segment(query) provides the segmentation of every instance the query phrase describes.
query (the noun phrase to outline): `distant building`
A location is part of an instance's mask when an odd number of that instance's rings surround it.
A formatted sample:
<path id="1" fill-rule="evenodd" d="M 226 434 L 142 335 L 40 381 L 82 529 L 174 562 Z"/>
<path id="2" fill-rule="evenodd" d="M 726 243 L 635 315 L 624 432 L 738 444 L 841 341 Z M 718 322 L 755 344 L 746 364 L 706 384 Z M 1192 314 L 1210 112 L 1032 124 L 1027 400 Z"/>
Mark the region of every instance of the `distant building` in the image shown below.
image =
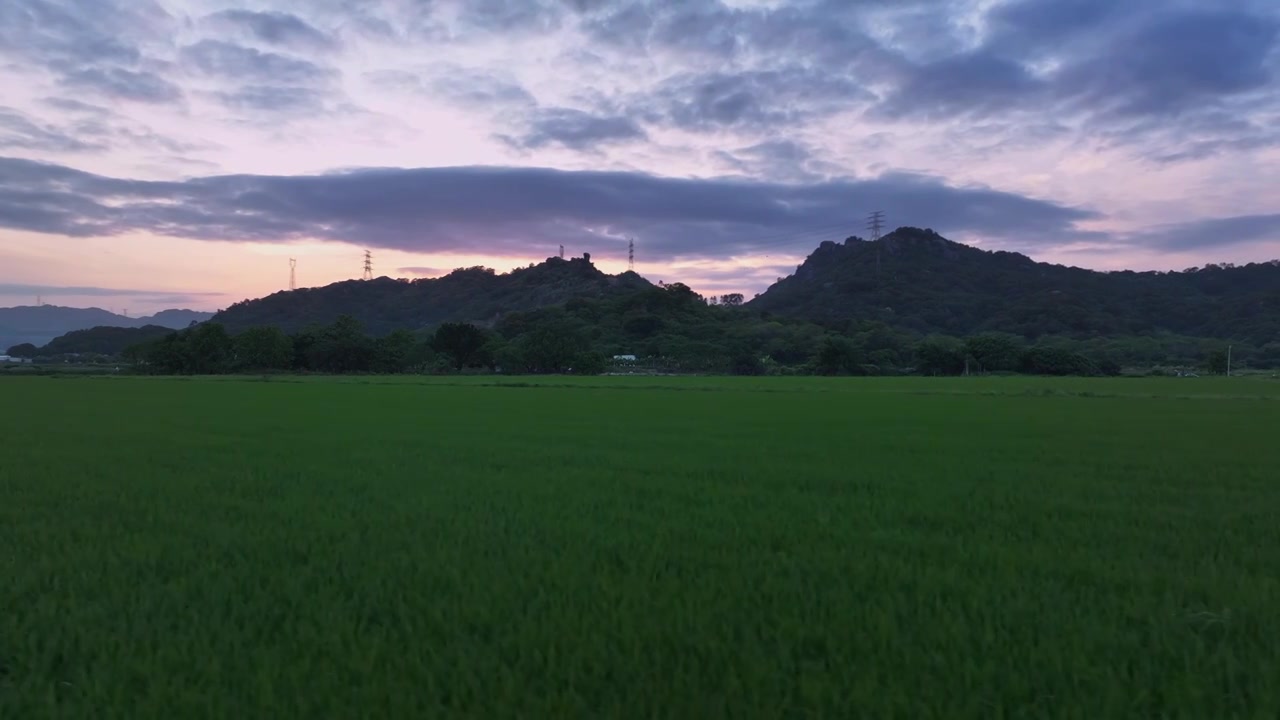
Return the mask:
<path id="1" fill-rule="evenodd" d="M 623 355 L 617 355 L 613 356 L 613 361 L 623 361 L 634 362 L 637 360 L 637 356 L 632 354 L 625 354 Z"/>

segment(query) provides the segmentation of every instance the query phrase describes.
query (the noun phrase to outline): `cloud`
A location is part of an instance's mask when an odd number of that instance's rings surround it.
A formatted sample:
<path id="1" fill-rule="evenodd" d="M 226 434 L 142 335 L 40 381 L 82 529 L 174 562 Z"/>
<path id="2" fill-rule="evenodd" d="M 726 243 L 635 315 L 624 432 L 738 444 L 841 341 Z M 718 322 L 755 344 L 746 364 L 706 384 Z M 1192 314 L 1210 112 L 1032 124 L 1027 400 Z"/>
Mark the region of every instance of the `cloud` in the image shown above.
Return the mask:
<path id="1" fill-rule="evenodd" d="M 801 143 L 793 140 L 768 140 L 763 142 L 730 151 L 715 151 L 712 156 L 735 172 L 750 177 L 768 178 L 778 180 L 812 182 L 827 177 L 846 175 L 839 166 L 816 157 L 812 149 Z"/>
<path id="2" fill-rule="evenodd" d="M 331 69 L 322 67 L 309 61 L 215 40 L 203 40 L 197 43 L 182 48 L 180 55 L 185 62 L 209 75 L 233 79 L 237 82 L 284 85 L 316 85 L 326 82 L 337 74 Z"/>
<path id="3" fill-rule="evenodd" d="M 1164 0 L 1127 0 L 1121 3 L 1110 0 L 1014 0 L 994 6 L 985 19 L 990 28 L 988 46 L 998 51 L 1023 56 L 1036 56 L 1059 53 L 1065 42 L 1080 40 L 1108 28 L 1127 24 L 1160 9 L 1161 4 L 1170 5 Z"/>
<path id="4" fill-rule="evenodd" d="M 1214 157 L 1224 153 L 1257 151 L 1280 145 L 1280 109 L 1271 114 L 1273 119 L 1268 120 L 1265 111 L 1255 114 L 1242 109 L 1208 108 L 1185 114 L 1178 122 L 1170 122 L 1162 117 L 1136 118 L 1115 127 L 1098 132 L 1096 136 L 1103 148 L 1145 147 L 1145 158 L 1160 164 L 1168 164 Z"/>
<path id="5" fill-rule="evenodd" d="M 1263 87 L 1272 82 L 1274 73 L 1265 63 L 1275 43 L 1280 25 L 1275 19 L 1240 12 L 1195 10 L 1161 17 L 1144 26 L 1120 34 L 1098 55 L 1063 69 L 1055 80 L 1056 92 L 1092 112 L 1125 116 L 1170 115 Z"/>
<path id="6" fill-rule="evenodd" d="M 71 113 L 93 116 L 101 116 L 111 114 L 110 110 L 102 106 L 84 102 L 73 98 L 53 97 L 47 97 L 41 101 L 50 107 L 65 111 Z"/>
<path id="7" fill-rule="evenodd" d="M 396 272 L 403 275 L 413 275 L 425 277 L 436 277 L 448 274 L 451 270 L 431 267 L 411 266 L 397 268 Z"/>
<path id="8" fill-rule="evenodd" d="M 463 107 L 504 111 L 521 106 L 536 107 L 536 100 L 523 85 L 503 72 L 448 64 L 443 64 L 418 71 L 398 70 L 385 70 L 366 73 L 365 78 L 376 86 L 400 92 L 406 92 L 447 99 Z"/>
<path id="9" fill-rule="evenodd" d="M 224 105 L 232 109 L 257 113 L 302 114 L 319 112 L 325 109 L 328 93 L 311 88 L 303 87 L 256 85 L 246 85 L 232 91 L 218 92 L 213 95 Z"/>
<path id="10" fill-rule="evenodd" d="M 960 129 L 975 121 L 1024 119 L 1028 128 L 1049 120 L 1070 123 L 1078 137 L 1101 137 L 1109 147 L 1128 146 L 1140 155 L 1164 163 L 1208 157 L 1219 152 L 1250 150 L 1275 144 L 1277 137 L 1258 120 L 1280 110 L 1276 55 L 1280 28 L 1280 16 L 1266 5 L 1244 1 L 1217 4 L 1158 0 L 1018 0 L 996 4 L 982 17 L 987 30 L 970 46 L 944 36 L 921 53 L 932 60 L 884 65 L 871 83 L 888 86 L 871 117 L 887 120 L 907 119 L 947 125 Z M 1250 127 L 1244 137 L 1238 133 L 1241 123 Z"/>
<path id="11" fill-rule="evenodd" d="M 184 302 L 199 298 L 223 297 L 226 293 L 214 292 L 193 292 L 183 291 L 176 293 L 172 290 L 104 288 L 89 286 L 62 286 L 0 282 L 0 296 L 17 296 L 28 297 L 40 295 L 45 296 L 54 296 L 58 295 L 88 297 L 146 297 L 150 299 L 163 298 Z"/>
<path id="12" fill-rule="evenodd" d="M 38 124 L 23 114 L 11 108 L 0 107 L 0 148 L 14 148 L 47 152 L 96 152 L 104 149 L 103 145 L 86 141 L 68 134 L 66 130 L 52 125 Z"/>
<path id="13" fill-rule="evenodd" d="M 1131 235 L 1126 239 L 1133 245 L 1155 248 L 1168 251 L 1180 251 L 1195 250 L 1268 241 L 1280 247 L 1280 213 L 1204 219 L 1192 222 L 1167 225 L 1145 232 Z"/>
<path id="14" fill-rule="evenodd" d="M 307 51 L 328 52 L 338 49 L 341 43 L 333 36 L 323 32 L 296 15 L 277 11 L 255 11 L 240 9 L 232 9 L 214 13 L 205 19 L 212 24 L 244 31 L 257 40 L 275 46 Z"/>
<path id="15" fill-rule="evenodd" d="M 12 108 L 0 107 L 0 148 L 15 148 L 54 153 L 101 153 L 124 147 L 131 147 L 177 154 L 209 150 L 217 147 L 207 142 L 198 143 L 186 142 L 165 136 L 140 123 L 133 121 L 106 108 L 71 99 L 59 98 L 45 98 L 44 104 L 71 114 L 66 125 L 37 120 Z"/>
<path id="16" fill-rule="evenodd" d="M 528 131 L 517 137 L 504 137 L 510 144 L 521 149 L 535 149 L 553 145 L 559 145 L 579 151 L 591 150 L 605 144 L 644 140 L 648 137 L 644 129 L 630 118 L 623 116 L 599 116 L 571 108 L 545 108 L 534 111 L 526 120 Z"/>
<path id="17" fill-rule="evenodd" d="M 720 257 L 814 244 L 820 239 L 841 238 L 860 227 L 865 208 L 881 208 L 901 222 L 982 237 L 1044 241 L 1081 235 L 1075 223 L 1099 217 L 1095 212 L 981 187 L 956 187 L 925 175 L 891 174 L 872 179 L 783 184 L 734 179 L 679 179 L 632 172 L 564 171 L 539 168 L 471 167 L 407 169 L 375 168 L 293 177 L 243 175 L 211 176 L 176 182 L 137 181 L 107 177 L 25 160 L 0 159 L 0 227 L 71 236 L 108 236 L 134 232 L 217 241 L 333 240 L 418 252 L 460 251 L 515 255 L 563 243 L 596 252 L 623 247 L 627 236 L 637 236 L 647 258 Z M 829 228 L 822 238 L 814 227 Z"/>
<path id="18" fill-rule="evenodd" d="M 921 116 L 932 119 L 954 118 L 957 114 L 988 115 L 1000 113 L 1035 100 L 1042 91 L 1042 84 L 1019 64 L 987 53 L 975 52 L 945 58 L 913 69 L 908 78 L 875 109 L 878 114 L 890 118 Z"/>
<path id="19" fill-rule="evenodd" d="M 66 72 L 61 79 L 61 84 L 69 89 L 90 91 L 106 98 L 156 104 L 174 103 L 183 99 L 184 94 L 177 85 L 149 71 L 136 71 L 114 67 L 91 67 Z"/>
<path id="20" fill-rule="evenodd" d="M 532 0 L 470 0 L 458 4 L 456 24 L 460 32 L 503 33 L 532 33 L 545 32 L 557 28 L 564 16 L 564 5 L 575 3 L 579 5 L 591 4 L 591 0 L 571 0 L 567 3 Z"/>
<path id="21" fill-rule="evenodd" d="M 760 130 L 778 126 L 791 125 L 810 118 L 836 113 L 872 96 L 851 79 L 818 70 L 794 67 L 784 69 L 751 71 L 738 73 L 716 72 L 704 74 L 684 74 L 670 78 L 650 97 L 640 97 L 633 104 L 639 108 L 662 107 L 667 120 L 676 126 L 688 130 L 717 130 L 729 128 Z"/>
<path id="22" fill-rule="evenodd" d="M 0 52 L 45 66 L 76 67 L 88 64 L 96 65 L 104 63 L 131 66 L 144 59 L 137 45 L 144 40 L 162 37 L 174 19 L 153 0 L 9 0 L 0 4 Z"/>

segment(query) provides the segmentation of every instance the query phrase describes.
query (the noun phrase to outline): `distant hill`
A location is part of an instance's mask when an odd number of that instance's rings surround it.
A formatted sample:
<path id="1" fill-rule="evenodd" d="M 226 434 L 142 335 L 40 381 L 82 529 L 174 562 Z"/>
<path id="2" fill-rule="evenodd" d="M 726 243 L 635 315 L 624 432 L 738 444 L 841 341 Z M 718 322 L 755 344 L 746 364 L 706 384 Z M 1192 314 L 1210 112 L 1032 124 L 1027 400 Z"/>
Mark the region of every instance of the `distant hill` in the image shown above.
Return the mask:
<path id="1" fill-rule="evenodd" d="M 448 321 L 465 321 L 489 325 L 504 314 L 560 304 L 575 298 L 598 298 L 651 286 L 649 282 L 631 271 L 614 277 L 600 271 L 586 258 L 563 259 L 551 258 L 543 263 L 499 274 L 490 269 L 477 267 L 456 270 L 437 279 L 399 280 L 384 277 L 366 281 L 345 281 L 322 287 L 278 292 L 260 299 L 248 300 L 232 305 L 212 318 L 234 333 L 256 326 L 276 326 L 289 333 L 317 324 L 330 324 L 343 314 L 354 316 L 371 335 L 383 335 L 398 329 L 416 330 Z"/>
<path id="2" fill-rule="evenodd" d="M 128 328 L 105 326 L 73 331 L 58 337 L 36 350 L 34 357 L 89 353 L 105 355 L 119 355 L 130 346 L 162 338 L 174 332 L 173 328 L 156 325 L 146 325 L 138 328 Z"/>
<path id="3" fill-rule="evenodd" d="M 175 329 L 187 327 L 193 322 L 202 322 L 212 317 L 212 313 L 174 309 L 162 311 L 152 316 L 132 318 L 120 315 L 98 308 L 75 308 L 47 305 L 0 308 L 0 352 L 14 345 L 25 343 L 41 346 L 66 333 L 98 327 L 116 327 L 135 328 L 152 325 Z"/>
<path id="4" fill-rule="evenodd" d="M 1102 272 L 1037 262 L 1017 253 L 985 251 L 948 240 L 930 230 L 901 228 L 873 243 L 852 237 L 843 243 L 827 242 L 818 247 L 792 275 L 781 280 L 748 304 L 751 309 L 815 321 L 876 320 L 906 330 L 962 336 L 981 331 L 1003 331 L 1031 338 L 1054 334 L 1074 337 L 1129 336 L 1165 332 L 1205 338 L 1231 338 L 1261 345 L 1280 340 L 1280 261 L 1238 266 L 1215 266 L 1178 272 Z"/>

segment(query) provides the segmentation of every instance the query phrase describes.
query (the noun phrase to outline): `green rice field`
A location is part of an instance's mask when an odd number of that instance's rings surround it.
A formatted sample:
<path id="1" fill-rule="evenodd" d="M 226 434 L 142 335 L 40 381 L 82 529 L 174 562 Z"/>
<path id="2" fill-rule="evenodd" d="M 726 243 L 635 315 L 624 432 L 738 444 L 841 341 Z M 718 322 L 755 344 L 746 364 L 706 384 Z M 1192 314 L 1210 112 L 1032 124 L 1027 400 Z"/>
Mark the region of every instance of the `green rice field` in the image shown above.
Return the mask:
<path id="1" fill-rule="evenodd" d="M 1267 379 L 797 378 L 231 378 L 25 377 L 0 382 L 0 718 L 184 718 L 1270 718 L 1280 717 L 1280 381 Z"/>

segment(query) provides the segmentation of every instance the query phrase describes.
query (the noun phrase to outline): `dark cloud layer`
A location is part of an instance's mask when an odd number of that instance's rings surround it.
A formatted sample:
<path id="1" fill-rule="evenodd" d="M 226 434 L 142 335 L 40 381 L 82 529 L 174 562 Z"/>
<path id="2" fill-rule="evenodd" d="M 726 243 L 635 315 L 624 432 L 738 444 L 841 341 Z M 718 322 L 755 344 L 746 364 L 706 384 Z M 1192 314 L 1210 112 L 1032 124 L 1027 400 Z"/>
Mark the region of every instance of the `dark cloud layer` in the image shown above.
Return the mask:
<path id="1" fill-rule="evenodd" d="M 1280 6 L 1267 2 L 1189 0 L 1011 0 L 993 5 L 982 18 L 988 32 L 977 37 L 956 30 L 960 19 L 976 11 L 966 0 L 846 3 L 818 0 L 751 9 L 733 9 L 716 0 L 694 0 L 665 6 L 603 1 L 582 15 L 582 23 L 598 42 L 625 52 L 666 53 L 686 57 L 686 65 L 718 66 L 714 71 L 676 74 L 632 102 L 646 121 L 713 133 L 728 128 L 767 134 L 846 110 L 889 121 L 906 119 L 954 126 L 995 117 L 1040 116 L 1039 124 L 1060 117 L 1076 118 L 1086 133 L 1104 133 L 1161 162 L 1204 157 L 1220 151 L 1275 145 L 1275 134 L 1255 132 L 1246 143 L 1234 142 L 1232 125 L 1219 120 L 1256 110 L 1257 101 L 1273 112 L 1280 111 L 1277 59 Z M 1122 134 L 1125 128 L 1146 120 L 1159 121 L 1172 132 L 1195 125 L 1197 149 L 1184 154 L 1151 147 L 1144 134 Z M 780 57 L 794 69 L 778 67 Z"/>
<path id="2" fill-rule="evenodd" d="M 521 154 L 565 149 L 617 162 L 656 162 L 685 148 L 644 146 L 677 141 L 718 169 L 756 179 L 687 180 L 634 173 L 501 168 L 374 169 L 305 177 L 211 176 L 180 183 L 140 182 L 87 174 L 63 167 L 0 159 L 0 226 L 73 236 L 147 232 L 216 240 L 279 240 L 313 237 L 410 249 L 522 251 L 564 243 L 603 248 L 632 233 L 654 254 L 716 257 L 814 240 L 809 230 L 849 223 L 873 207 L 911 224 L 1014 244 L 1088 238 L 1174 251 L 1276 238 L 1274 214 L 1224 217 L 1106 239 L 1078 229 L 1092 213 L 1045 200 L 903 173 L 848 180 L 851 167 L 889 167 L 890 160 L 936 168 L 893 145 L 918 132 L 946 155 L 939 163 L 1000 162 L 1001 155 L 1046 145 L 1128 153 L 1163 166 L 1280 148 L 1280 5 L 1269 0 L 797 0 L 747 6 L 722 0 L 659 2 L 628 0 L 326 0 L 226 3 L 210 16 L 157 0 L 0 0 L 0 66 L 61 97 L 0 108 L 0 148 L 31 156 L 147 148 L 178 156 L 195 146 L 122 119 L 124 112 L 188 112 L 188 101 L 214 100 L 239 133 L 298 117 L 331 117 L 376 92 L 411 95 L 493 120 L 493 135 Z M 526 61 L 567 74 L 556 93 L 547 79 L 522 73 Z M 870 125 L 879 135 L 853 136 Z"/>
<path id="3" fill-rule="evenodd" d="M 469 167 L 417 169 L 367 169 L 312 176 L 212 176 L 180 182 L 144 182 L 104 177 L 53 165 L 4 158 L 0 163 L 0 227 L 71 236 L 105 236 L 133 232 L 222 241 L 279 241 L 318 238 L 408 250 L 530 253 L 562 242 L 584 248 L 611 248 L 628 235 L 640 237 L 652 259 L 682 256 L 722 257 L 783 246 L 804 246 L 854 233 L 865 208 L 883 208 L 895 217 L 949 232 L 1000 238 L 1078 236 L 1075 223 L 1095 217 L 1094 213 L 995 190 L 951 187 L 934 178 L 910 175 L 796 185 L 733 180 L 690 180 L 621 172 L 572 172 L 535 168 Z M 823 238 L 814 236 L 814 227 L 829 228 Z"/>
<path id="4" fill-rule="evenodd" d="M 384 87 L 418 92 L 473 111 L 486 110 L 506 126 L 499 135 L 522 150 L 556 146 L 595 153 L 602 144 L 653 139 L 664 127 L 715 136 L 729 131 L 761 143 L 830 116 L 937 124 L 953 131 L 973 122 L 1006 121 L 1010 135 L 1067 118 L 1080 131 L 1164 164 L 1274 146 L 1280 137 L 1261 120 L 1280 111 L 1280 6 L 1266 0 L 1010 0 L 987 5 L 968 0 L 800 0 L 742 8 L 717 0 L 664 3 L 623 0 L 423 0 L 392 4 L 330 0 L 278 4 L 272 9 L 234 6 L 197 19 L 195 27 L 214 34 L 173 50 L 180 63 L 165 65 L 146 54 L 171 42 L 181 21 L 154 0 L 13 0 L 0 4 L 0 53 L 51 72 L 65 88 L 116 100 L 157 104 L 178 102 L 187 93 L 178 72 L 190 69 L 226 81 L 213 95 L 241 112 L 315 112 L 337 102 L 336 68 L 316 62 L 317 54 L 335 60 L 348 48 L 341 35 L 394 43 L 456 47 L 506 37 L 518 39 L 571 31 L 560 39 L 587 41 L 565 51 L 624 73 L 630 62 L 643 59 L 668 70 L 627 91 L 578 103 L 542 103 L 517 82 L 487 69 L 443 65 L 414 72 L 382 67 L 367 76 Z M 1158 122 L 1155 136 L 1135 127 Z M 1243 133 L 1236 128 L 1241 119 L 1255 126 Z"/>
<path id="5" fill-rule="evenodd" d="M 1130 241 L 1138 245 L 1171 251 L 1184 251 L 1200 249 L 1211 243 L 1223 245 L 1265 242 L 1275 243 L 1280 247 L 1280 213 L 1204 219 L 1193 222 L 1165 226 L 1131 236 Z"/>

